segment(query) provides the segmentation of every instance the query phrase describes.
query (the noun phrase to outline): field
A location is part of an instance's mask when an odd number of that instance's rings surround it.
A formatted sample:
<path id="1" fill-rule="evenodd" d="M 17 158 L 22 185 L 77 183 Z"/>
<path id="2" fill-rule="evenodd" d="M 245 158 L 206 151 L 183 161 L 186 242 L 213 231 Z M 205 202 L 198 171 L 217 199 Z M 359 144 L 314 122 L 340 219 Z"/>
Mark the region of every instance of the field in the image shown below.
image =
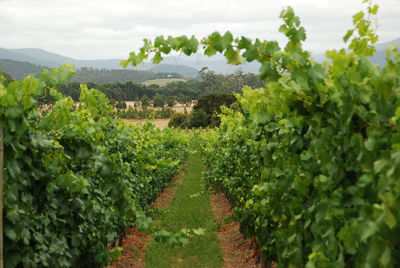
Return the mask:
<path id="1" fill-rule="evenodd" d="M 186 107 L 186 110 L 189 114 L 192 110 L 194 105 L 187 106 L 183 104 L 177 104 L 172 107 L 175 111 L 175 112 L 179 112 L 183 113 Z M 140 107 L 138 103 L 139 102 L 131 101 L 127 101 L 125 102 L 128 108 L 130 107 L 134 108 L 135 107 Z M 160 107 L 148 107 L 148 108 L 156 110 L 160 110 L 162 108 Z"/>
<path id="2" fill-rule="evenodd" d="M 160 79 L 148 80 L 142 83 L 145 85 L 149 85 L 156 84 L 154 85 L 164 86 L 168 84 L 168 83 L 180 81 L 184 82 L 187 80 L 180 78 L 167 78 L 163 79 Z"/>
<path id="3" fill-rule="evenodd" d="M 168 125 L 169 119 L 155 119 L 154 122 L 155 126 L 161 130 L 167 127 Z M 140 123 L 142 124 L 149 120 L 143 119 L 123 119 L 123 121 L 129 123 L 134 124 L 136 125 Z"/>

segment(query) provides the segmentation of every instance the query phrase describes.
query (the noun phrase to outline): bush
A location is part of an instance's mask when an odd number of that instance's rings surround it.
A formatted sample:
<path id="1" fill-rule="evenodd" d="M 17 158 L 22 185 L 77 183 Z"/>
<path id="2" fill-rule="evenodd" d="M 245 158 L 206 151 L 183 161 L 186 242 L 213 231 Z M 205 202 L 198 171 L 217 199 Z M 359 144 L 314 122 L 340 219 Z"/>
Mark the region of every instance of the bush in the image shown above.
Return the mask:
<path id="1" fill-rule="evenodd" d="M 168 124 L 168 127 L 178 127 L 183 128 L 188 127 L 189 124 L 188 119 L 188 115 L 187 115 L 183 113 L 175 112 L 171 117 L 171 118 Z"/>

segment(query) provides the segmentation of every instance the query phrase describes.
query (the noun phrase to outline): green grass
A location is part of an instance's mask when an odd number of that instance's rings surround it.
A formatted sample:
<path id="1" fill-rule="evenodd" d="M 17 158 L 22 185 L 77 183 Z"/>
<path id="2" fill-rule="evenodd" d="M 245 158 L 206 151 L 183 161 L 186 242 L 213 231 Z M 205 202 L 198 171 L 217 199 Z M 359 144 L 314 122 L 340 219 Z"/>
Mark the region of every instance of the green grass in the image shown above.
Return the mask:
<path id="1" fill-rule="evenodd" d="M 143 82 L 144 85 L 149 85 L 153 84 L 161 86 L 164 86 L 168 84 L 169 83 L 179 81 L 183 81 L 183 82 L 187 81 L 187 80 L 180 78 L 165 78 L 163 79 L 158 79 L 148 80 Z"/>
<path id="2" fill-rule="evenodd" d="M 189 244 L 182 246 L 176 246 L 172 248 L 165 244 L 159 243 L 152 241 L 146 256 L 146 263 L 145 267 L 222 267 L 222 255 L 217 234 L 214 230 L 214 218 L 208 193 L 200 194 L 196 194 L 204 190 L 201 184 L 201 180 L 203 165 L 199 153 L 195 153 L 190 158 L 185 173 L 184 180 L 167 209 L 160 222 L 160 226 L 168 230 L 178 230 L 182 228 L 203 228 L 207 230 L 205 236 L 198 236 L 191 238 Z"/>

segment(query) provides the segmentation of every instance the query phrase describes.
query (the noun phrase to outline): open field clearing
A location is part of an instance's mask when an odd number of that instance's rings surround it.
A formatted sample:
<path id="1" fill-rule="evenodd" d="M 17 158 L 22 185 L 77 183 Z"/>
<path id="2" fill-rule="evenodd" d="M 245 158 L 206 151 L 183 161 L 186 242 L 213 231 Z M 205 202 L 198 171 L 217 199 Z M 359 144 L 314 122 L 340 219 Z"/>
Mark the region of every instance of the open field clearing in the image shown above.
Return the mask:
<path id="1" fill-rule="evenodd" d="M 168 125 L 169 119 L 156 119 L 153 121 L 156 127 L 161 129 L 161 130 L 167 127 Z M 133 124 L 137 125 L 137 124 L 141 123 L 142 124 L 149 120 L 143 119 L 123 119 L 123 121 Z"/>
<path id="2" fill-rule="evenodd" d="M 145 85 L 149 85 L 156 84 L 154 85 L 164 86 L 168 84 L 168 83 L 180 81 L 184 82 L 187 80 L 180 78 L 166 78 L 164 79 L 160 79 L 148 80 L 142 83 Z"/>
<path id="3" fill-rule="evenodd" d="M 177 104 L 172 107 L 176 112 L 181 112 L 183 113 L 185 109 L 189 113 L 192 111 L 194 104 L 189 105 L 191 106 L 187 106 L 184 104 Z M 125 101 L 128 109 L 129 107 L 136 108 L 134 107 L 139 108 L 140 106 L 140 102 L 134 101 Z M 161 107 L 148 107 L 149 109 L 160 110 L 161 110 Z"/>

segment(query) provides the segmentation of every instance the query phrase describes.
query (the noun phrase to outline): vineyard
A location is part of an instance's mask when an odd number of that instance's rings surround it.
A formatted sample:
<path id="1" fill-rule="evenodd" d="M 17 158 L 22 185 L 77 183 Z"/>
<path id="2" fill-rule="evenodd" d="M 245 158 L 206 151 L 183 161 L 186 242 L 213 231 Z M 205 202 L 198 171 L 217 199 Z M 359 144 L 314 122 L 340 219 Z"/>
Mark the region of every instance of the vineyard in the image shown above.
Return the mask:
<path id="1" fill-rule="evenodd" d="M 136 65 L 152 56 L 153 63 L 159 63 L 165 55 L 175 51 L 190 55 L 202 47 L 206 55 L 223 54 L 231 64 L 256 61 L 261 62 L 260 77 L 267 80 L 265 87 L 257 89 L 246 88 L 236 97 L 240 107 L 236 109 L 222 108 L 221 125 L 213 130 L 185 133 L 169 127 L 161 131 L 149 123 L 140 128 L 128 125 L 113 117 L 113 110 L 104 94 L 81 85 L 80 106 L 74 110 L 72 98 L 66 98 L 53 89 L 56 84 L 65 83 L 75 72 L 69 64 L 50 72 L 43 71 L 38 79 L 29 76 L 21 82 L 8 82 L 4 77 L 0 77 L 0 122 L 4 127 L 5 168 L 4 201 L 5 267 L 93 267 L 105 265 L 117 259 L 120 254 L 119 249 L 110 247 L 126 227 L 134 226 L 174 245 L 193 241 L 191 233 L 214 232 L 209 225 L 203 231 L 185 229 L 172 232 L 160 230 L 148 214 L 152 203 L 194 150 L 200 151 L 203 161 L 192 176 L 196 177 L 205 165 L 202 182 L 205 191 L 184 196 L 182 203 L 202 195 L 203 202 L 211 202 L 204 196 L 208 189 L 225 194 L 234 210 L 233 218 L 240 223 L 240 232 L 257 243 L 259 257 L 266 266 L 276 264 L 281 267 L 400 267 L 400 52 L 395 46 L 388 49 L 386 67 L 380 67 L 370 62 L 378 38 L 373 29 L 373 19 L 379 8 L 369 2 L 366 12 L 361 11 L 353 16 L 354 27 L 344 37 L 349 49 L 327 51 L 328 62 L 317 64 L 303 47 L 306 35 L 299 19 L 290 7 L 283 10 L 280 16 L 284 23 L 279 29 L 289 40 L 282 50 L 276 41 L 251 40 L 245 37 L 234 38 L 229 31 L 222 35 L 216 32 L 199 41 L 194 37 L 157 37 L 154 42 L 147 39 L 138 53 L 132 52 L 123 65 Z M 49 93 L 57 100 L 52 111 L 45 115 L 39 113 L 37 99 Z M 160 246 L 152 244 L 150 249 Z"/>
<path id="2" fill-rule="evenodd" d="M 155 130 L 150 123 L 140 128 L 125 125 L 122 121 L 112 118 L 112 107 L 102 93 L 82 86 L 81 97 L 81 105 L 74 110 L 72 98 L 64 98 L 58 93 L 51 89 L 56 83 L 62 83 L 75 72 L 70 65 L 48 72 L 43 72 L 38 80 L 28 76 L 23 82 L 8 82 L 1 78 L 0 95 L 1 110 L 0 115 L 1 123 L 4 127 L 4 153 L 5 157 L 4 210 L 5 215 L 4 230 L 5 238 L 4 245 L 5 267 L 23 266 L 28 267 L 93 267 L 105 264 L 118 254 L 117 249 L 110 250 L 109 246 L 126 227 L 135 223 L 137 227 L 144 230 L 155 231 L 150 218 L 145 217 L 144 212 L 179 169 L 187 157 L 189 152 L 188 141 L 182 133 L 169 129 L 163 131 Z M 36 99 L 44 94 L 45 89 L 58 99 L 52 111 L 44 116 L 40 116 Z"/>

